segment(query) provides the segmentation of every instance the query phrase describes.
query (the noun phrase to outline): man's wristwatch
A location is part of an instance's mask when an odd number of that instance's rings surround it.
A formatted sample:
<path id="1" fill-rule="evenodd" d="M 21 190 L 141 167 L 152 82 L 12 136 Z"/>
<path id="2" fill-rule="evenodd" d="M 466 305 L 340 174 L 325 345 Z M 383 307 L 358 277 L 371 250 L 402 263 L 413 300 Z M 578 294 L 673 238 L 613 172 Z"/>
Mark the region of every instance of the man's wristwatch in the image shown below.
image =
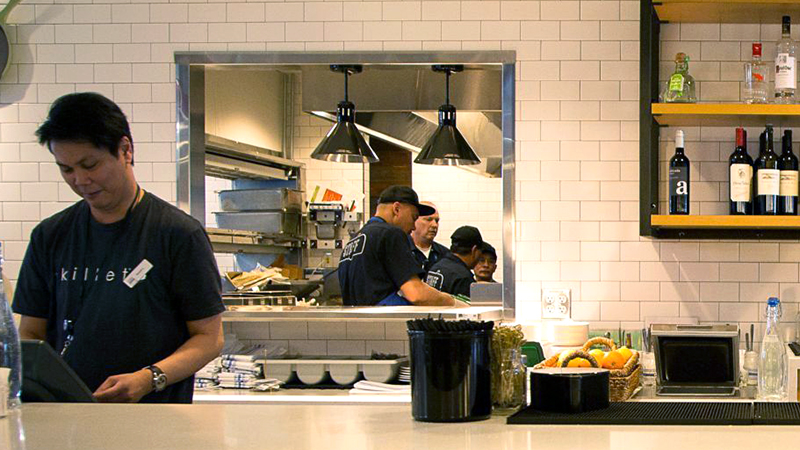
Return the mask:
<path id="1" fill-rule="evenodd" d="M 154 392 L 161 392 L 166 388 L 167 384 L 167 376 L 161 369 L 154 365 L 151 365 L 145 368 L 152 372 L 151 386 Z"/>

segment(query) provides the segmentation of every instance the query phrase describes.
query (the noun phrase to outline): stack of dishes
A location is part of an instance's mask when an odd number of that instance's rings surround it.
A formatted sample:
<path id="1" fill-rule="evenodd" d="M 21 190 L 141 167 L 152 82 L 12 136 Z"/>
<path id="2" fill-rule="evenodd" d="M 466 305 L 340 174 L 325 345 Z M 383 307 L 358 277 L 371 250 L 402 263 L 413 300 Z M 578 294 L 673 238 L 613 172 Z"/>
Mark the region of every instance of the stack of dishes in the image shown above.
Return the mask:
<path id="1" fill-rule="evenodd" d="M 400 365 L 399 372 L 398 381 L 402 383 L 410 383 L 411 379 L 411 377 L 410 366 L 406 365 L 402 365 L 401 367 Z"/>

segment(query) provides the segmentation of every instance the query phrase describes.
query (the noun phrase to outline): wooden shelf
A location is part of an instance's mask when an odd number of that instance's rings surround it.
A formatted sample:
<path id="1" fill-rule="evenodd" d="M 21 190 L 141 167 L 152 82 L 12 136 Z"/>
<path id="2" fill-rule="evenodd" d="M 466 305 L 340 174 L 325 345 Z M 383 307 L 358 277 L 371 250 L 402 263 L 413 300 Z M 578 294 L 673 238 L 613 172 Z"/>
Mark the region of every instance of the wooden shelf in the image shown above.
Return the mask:
<path id="1" fill-rule="evenodd" d="M 716 215 L 651 215 L 651 223 L 654 228 L 709 229 L 731 229 L 748 230 L 752 229 L 767 230 L 779 230 L 796 229 L 800 233 L 800 216 L 738 216 Z"/>
<path id="2" fill-rule="evenodd" d="M 653 5 L 661 22 L 686 23 L 747 23 L 780 24 L 782 15 L 791 15 L 793 24 L 800 23 L 800 3 L 787 0 L 661 0 Z"/>
<path id="3" fill-rule="evenodd" d="M 752 105 L 738 103 L 732 104 L 691 104 L 669 103 L 653 103 L 651 108 L 654 119 L 662 126 L 761 126 L 770 123 L 778 127 L 795 127 L 800 126 L 800 105 L 778 105 L 774 104 Z"/>

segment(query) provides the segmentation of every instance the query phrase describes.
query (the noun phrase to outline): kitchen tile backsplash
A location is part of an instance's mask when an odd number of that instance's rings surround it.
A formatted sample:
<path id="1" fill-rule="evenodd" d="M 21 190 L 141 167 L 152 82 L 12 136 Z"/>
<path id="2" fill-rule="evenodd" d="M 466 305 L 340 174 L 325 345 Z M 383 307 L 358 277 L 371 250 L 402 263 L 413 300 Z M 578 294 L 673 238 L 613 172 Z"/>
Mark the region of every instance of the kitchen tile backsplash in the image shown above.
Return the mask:
<path id="1" fill-rule="evenodd" d="M 571 1 L 261 2 L 234 4 L 136 1 L 128 5 L 101 1 L 91 4 L 20 5 L 9 17 L 15 60 L 0 85 L 0 238 L 9 250 L 3 271 L 15 280 L 30 231 L 40 220 L 70 205 L 76 198 L 64 185 L 46 150 L 36 145 L 33 133 L 51 101 L 61 94 L 78 90 L 100 91 L 119 102 L 132 121 L 137 150 L 136 172 L 144 189 L 175 202 L 174 51 L 196 50 L 317 51 L 326 50 L 367 51 L 505 49 L 517 51 L 517 187 L 516 242 L 518 319 L 539 318 L 541 287 L 568 286 L 573 290 L 573 318 L 590 321 L 595 328 L 640 327 L 648 317 L 688 315 L 707 321 L 749 323 L 762 320 L 765 297 L 778 294 L 784 302 L 784 318 L 792 317 L 800 300 L 800 245 L 796 242 L 677 242 L 646 239 L 638 237 L 638 1 L 596 0 Z M 667 24 L 662 27 L 661 78 L 669 76 L 675 52 L 687 52 L 700 100 L 739 100 L 741 69 L 753 40 L 764 40 L 764 60 L 771 61 L 780 30 L 778 23 L 767 25 Z M 422 197 L 437 202 L 443 213 L 439 242 L 445 243 L 458 224 L 469 222 L 480 227 L 488 241 L 501 248 L 500 182 L 454 169 L 414 166 L 413 177 Z M 686 152 L 692 162 L 693 186 L 692 210 L 708 214 L 725 212 L 727 183 L 723 166 L 733 145 L 733 129 L 688 127 Z M 274 324 L 232 324 L 247 339 L 278 339 L 298 349 L 325 349 L 328 353 L 368 352 L 370 348 L 402 345 L 406 337 L 388 324 L 381 339 L 366 331 L 356 340 L 308 324 L 300 338 Z M 342 179 L 361 184 L 369 180 L 364 168 L 306 160 L 309 184 Z M 331 124 L 326 122 L 299 115 L 294 154 L 305 159 Z M 662 132 L 662 178 L 671 149 L 672 128 Z M 217 255 L 221 270 L 233 269 L 231 255 Z M 758 128 L 752 128 L 749 148 L 754 153 Z M 224 183 L 210 182 L 210 190 L 225 189 Z M 793 27 L 793 39 L 800 37 L 800 27 Z M 48 183 L 58 183 L 55 194 Z"/>

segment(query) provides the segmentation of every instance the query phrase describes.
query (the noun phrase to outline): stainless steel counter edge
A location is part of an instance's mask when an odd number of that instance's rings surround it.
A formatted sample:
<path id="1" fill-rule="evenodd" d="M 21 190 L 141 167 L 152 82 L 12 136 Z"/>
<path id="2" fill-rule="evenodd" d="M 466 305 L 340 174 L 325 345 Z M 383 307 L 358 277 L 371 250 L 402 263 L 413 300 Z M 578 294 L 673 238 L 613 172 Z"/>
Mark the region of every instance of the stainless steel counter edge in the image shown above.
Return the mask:
<path id="1" fill-rule="evenodd" d="M 387 306 L 385 307 L 321 307 L 317 308 L 275 307 L 266 311 L 226 311 L 223 315 L 223 322 L 257 322 L 287 320 L 315 321 L 320 320 L 334 321 L 355 319 L 360 320 L 383 321 L 401 321 L 431 317 L 450 319 L 495 320 L 503 319 L 503 308 L 499 306 L 478 306 L 466 308 L 453 308 L 406 306 Z"/>

